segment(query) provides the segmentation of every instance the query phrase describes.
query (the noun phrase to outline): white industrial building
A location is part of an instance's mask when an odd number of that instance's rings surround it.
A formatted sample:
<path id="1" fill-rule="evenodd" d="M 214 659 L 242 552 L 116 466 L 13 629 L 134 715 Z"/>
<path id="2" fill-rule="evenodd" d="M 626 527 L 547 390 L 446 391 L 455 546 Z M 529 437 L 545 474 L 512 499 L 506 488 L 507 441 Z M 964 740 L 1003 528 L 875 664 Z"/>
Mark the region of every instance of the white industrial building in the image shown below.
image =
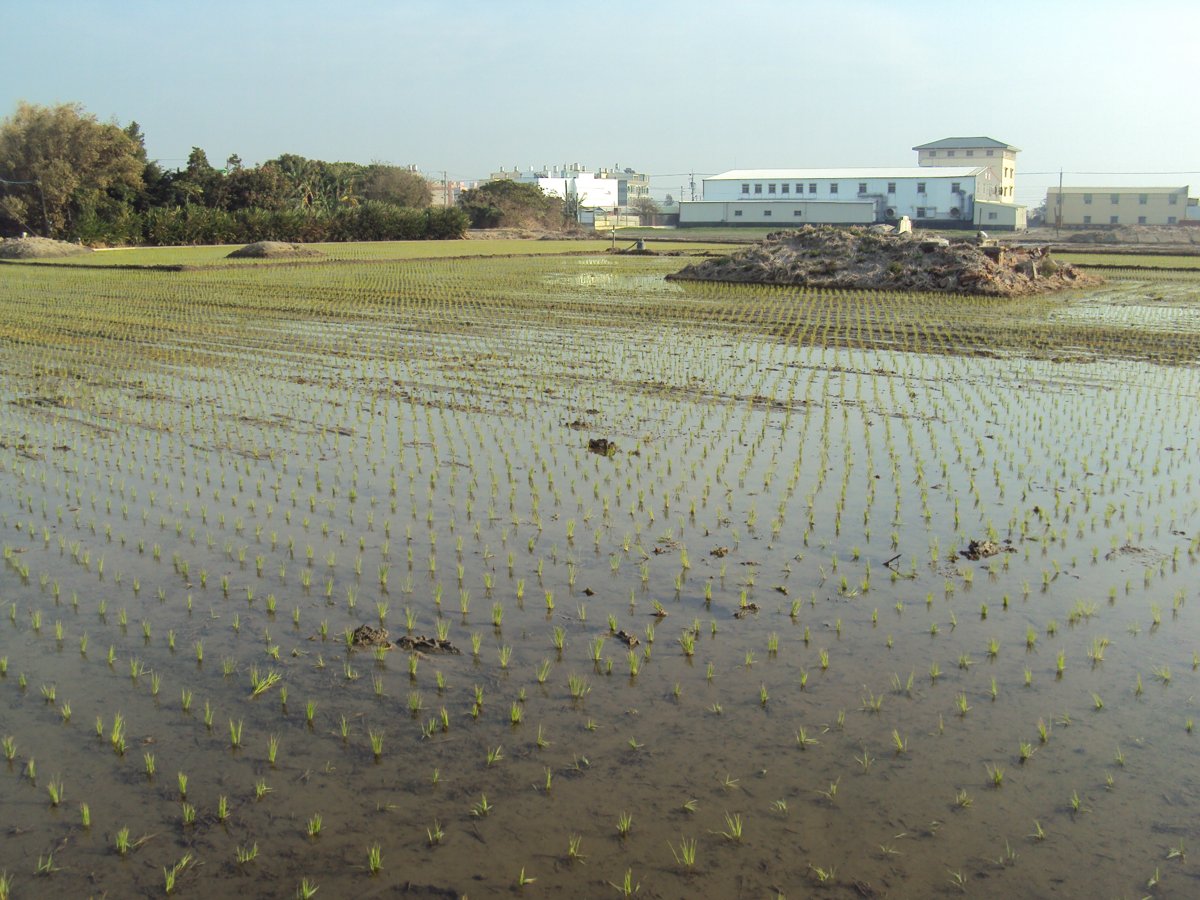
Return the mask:
<path id="1" fill-rule="evenodd" d="M 703 179 L 703 200 L 682 203 L 680 224 L 744 224 L 789 226 L 810 223 L 865 224 L 897 220 L 908 215 L 915 223 L 940 221 L 958 223 L 973 221 L 975 196 L 991 177 L 988 168 L 913 168 L 779 169 L 735 170 Z"/>
<path id="2" fill-rule="evenodd" d="M 920 166 L 895 168 L 832 168 L 732 170 L 703 179 L 703 200 L 680 203 L 680 226 L 715 225 L 742 225 L 794 227 L 804 224 L 865 224 L 895 222 L 907 215 L 917 226 L 934 227 L 976 226 L 998 230 L 1025 228 L 1025 208 L 1003 199 L 1010 192 L 998 181 L 1014 177 L 1016 149 L 987 138 L 953 138 L 918 147 Z M 957 153 L 965 154 L 967 145 L 977 145 L 981 162 L 954 167 L 928 147 L 938 147 L 953 142 Z M 1003 169 L 990 164 L 986 157 L 996 152 L 992 144 L 1004 148 Z"/>
<path id="3" fill-rule="evenodd" d="M 593 172 L 578 163 L 522 171 L 516 168 L 510 172 L 503 169 L 492 173 L 489 180 L 509 180 L 538 185 L 545 194 L 577 203 L 580 221 L 589 221 L 595 210 L 610 212 L 627 208 L 638 199 L 649 197 L 649 176 L 627 168 L 601 168 Z"/>

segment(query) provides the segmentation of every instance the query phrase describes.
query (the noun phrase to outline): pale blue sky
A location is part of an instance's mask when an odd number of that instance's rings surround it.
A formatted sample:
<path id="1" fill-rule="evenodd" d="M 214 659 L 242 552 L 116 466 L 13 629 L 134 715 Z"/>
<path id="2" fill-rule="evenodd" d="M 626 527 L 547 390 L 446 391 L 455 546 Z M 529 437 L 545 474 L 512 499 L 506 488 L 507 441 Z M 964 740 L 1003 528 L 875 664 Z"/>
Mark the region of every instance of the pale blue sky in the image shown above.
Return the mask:
<path id="1" fill-rule="evenodd" d="M 617 163 L 653 174 L 656 194 L 677 193 L 687 174 L 753 167 L 913 165 L 913 145 L 952 135 L 986 135 L 1018 145 L 1018 201 L 1036 203 L 1053 177 L 1025 173 L 1056 171 L 1161 173 L 1200 170 L 1200 122 L 1194 94 L 1200 4 L 1194 0 L 933 2 L 929 0 L 745 0 L 739 3 L 702 0 L 575 2 L 444 0 L 308 2 L 0 0 L 0 115 L 10 115 L 19 99 L 44 104 L 76 100 L 100 118 L 141 123 L 151 155 L 170 167 L 180 166 L 193 145 L 202 146 L 216 165 L 233 152 L 254 163 L 288 152 L 329 160 L 388 161 L 471 180 L 497 168 L 577 162 L 593 167 Z M 1067 183 L 1189 183 L 1200 193 L 1200 174 L 1067 175 Z"/>

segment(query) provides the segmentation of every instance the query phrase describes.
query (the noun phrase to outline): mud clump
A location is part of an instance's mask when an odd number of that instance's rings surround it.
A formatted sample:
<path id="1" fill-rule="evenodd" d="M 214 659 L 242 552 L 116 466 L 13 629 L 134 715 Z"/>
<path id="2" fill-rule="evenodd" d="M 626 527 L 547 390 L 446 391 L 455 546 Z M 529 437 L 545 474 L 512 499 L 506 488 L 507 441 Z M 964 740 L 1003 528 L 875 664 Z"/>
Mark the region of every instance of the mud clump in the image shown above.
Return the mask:
<path id="1" fill-rule="evenodd" d="M 761 242 L 730 256 L 702 261 L 688 266 L 667 279 L 803 286 L 821 288 L 955 293 L 1002 297 L 1029 295 L 1100 284 L 1103 280 L 1052 259 L 1048 248 L 984 246 L 973 240 L 952 242 L 942 238 L 876 232 L 867 227 L 806 226 L 797 230 L 771 233 Z"/>
<path id="2" fill-rule="evenodd" d="M 25 259 L 46 259 L 76 256 L 93 252 L 90 248 L 77 244 L 40 237 L 25 237 L 0 240 L 0 259 L 20 260 Z"/>
<path id="3" fill-rule="evenodd" d="M 364 624 L 355 629 L 350 635 L 350 645 L 355 648 L 377 648 L 390 649 L 397 648 L 411 652 L 439 652 L 457 654 L 461 652 L 449 640 L 424 636 L 402 635 L 394 643 L 389 637 L 387 629 Z"/>
<path id="4" fill-rule="evenodd" d="M 1003 552 L 1014 552 L 1013 547 L 1002 545 L 990 540 L 981 541 L 972 539 L 968 544 L 967 549 L 959 552 L 961 556 L 971 561 L 976 561 L 994 556 Z"/>
<path id="5" fill-rule="evenodd" d="M 590 438 L 588 441 L 588 451 L 603 456 L 612 456 L 616 454 L 618 450 L 616 443 L 606 438 Z"/>
<path id="6" fill-rule="evenodd" d="M 290 243 L 275 241 L 259 241 L 247 245 L 229 253 L 226 258 L 236 259 L 240 258 L 255 259 L 283 259 L 319 257 L 325 255 L 316 249 L 297 243 Z"/>
<path id="7" fill-rule="evenodd" d="M 364 624 L 352 631 L 350 642 L 353 647 L 381 647 L 389 649 L 393 646 L 388 637 L 388 631 L 384 628 L 379 628 Z"/>

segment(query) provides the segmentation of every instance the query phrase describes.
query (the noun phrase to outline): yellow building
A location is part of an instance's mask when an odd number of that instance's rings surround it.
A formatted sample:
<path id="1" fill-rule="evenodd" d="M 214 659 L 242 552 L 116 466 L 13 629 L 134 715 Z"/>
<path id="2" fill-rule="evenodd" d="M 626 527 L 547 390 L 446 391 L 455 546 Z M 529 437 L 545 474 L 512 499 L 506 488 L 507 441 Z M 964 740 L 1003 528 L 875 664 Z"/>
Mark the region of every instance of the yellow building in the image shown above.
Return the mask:
<path id="1" fill-rule="evenodd" d="M 1172 187 L 1064 187 L 1061 192 L 1055 187 L 1048 190 L 1046 204 L 1046 223 L 1052 225 L 1073 226 L 1120 225 L 1174 225 L 1186 219 L 1188 204 L 1188 185 Z"/>
<path id="2" fill-rule="evenodd" d="M 951 137 L 913 147 L 918 153 L 918 166 L 956 166 L 987 167 L 991 173 L 987 194 L 978 194 L 976 200 L 1014 203 L 1016 155 L 1020 149 L 988 137 L 977 136 L 973 137 Z"/>

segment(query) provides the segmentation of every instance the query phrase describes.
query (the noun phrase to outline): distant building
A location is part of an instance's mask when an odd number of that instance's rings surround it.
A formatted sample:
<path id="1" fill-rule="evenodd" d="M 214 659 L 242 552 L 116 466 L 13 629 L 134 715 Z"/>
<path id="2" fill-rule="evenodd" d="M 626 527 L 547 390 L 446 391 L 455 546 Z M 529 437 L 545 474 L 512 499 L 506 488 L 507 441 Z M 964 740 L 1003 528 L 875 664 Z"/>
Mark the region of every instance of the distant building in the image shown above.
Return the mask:
<path id="1" fill-rule="evenodd" d="M 427 176 L 426 180 L 429 185 L 431 196 L 431 207 L 451 207 L 456 206 L 462 192 L 478 186 L 478 181 L 466 181 L 446 180 Z"/>
<path id="2" fill-rule="evenodd" d="M 1026 228 L 1026 209 L 1012 202 L 1016 148 L 989 138 L 946 138 L 917 147 L 919 166 L 902 168 L 765 169 L 733 170 L 703 179 L 703 200 L 681 202 L 679 225 L 744 225 L 794 227 L 803 224 L 865 224 L 895 222 L 907 215 L 915 225 L 927 227 L 982 227 L 997 230 L 1017 230 Z"/>
<path id="3" fill-rule="evenodd" d="M 988 167 L 785 169 L 735 170 L 703 179 L 703 200 L 680 203 L 680 225 L 720 224 L 771 225 L 790 228 L 803 224 L 867 224 L 898 221 L 903 215 L 926 227 L 976 224 L 976 199 L 979 195 L 992 196 L 992 175 Z M 1024 227 L 1024 216 L 1007 215 L 984 220 L 996 229 Z"/>
<path id="4" fill-rule="evenodd" d="M 1189 219 L 1189 189 L 1187 185 L 1171 187 L 1077 187 L 1049 188 L 1046 201 L 1046 224 L 1067 227 L 1110 225 L 1174 225 Z"/>
<path id="5" fill-rule="evenodd" d="M 502 169 L 491 174 L 490 180 L 507 180 L 536 184 L 547 194 L 566 200 L 577 200 L 580 222 L 591 222 L 596 209 L 616 214 L 627 211 L 636 200 L 649 197 L 649 176 L 629 168 L 605 167 L 592 171 L 577 163 L 522 171 L 514 167 L 512 171 Z"/>
<path id="6" fill-rule="evenodd" d="M 912 147 L 918 152 L 918 166 L 983 166 L 989 169 L 992 178 L 985 187 L 992 192 L 987 195 L 979 195 L 976 199 L 1014 203 L 1016 159 L 1019 148 L 988 137 L 951 137 Z"/>

